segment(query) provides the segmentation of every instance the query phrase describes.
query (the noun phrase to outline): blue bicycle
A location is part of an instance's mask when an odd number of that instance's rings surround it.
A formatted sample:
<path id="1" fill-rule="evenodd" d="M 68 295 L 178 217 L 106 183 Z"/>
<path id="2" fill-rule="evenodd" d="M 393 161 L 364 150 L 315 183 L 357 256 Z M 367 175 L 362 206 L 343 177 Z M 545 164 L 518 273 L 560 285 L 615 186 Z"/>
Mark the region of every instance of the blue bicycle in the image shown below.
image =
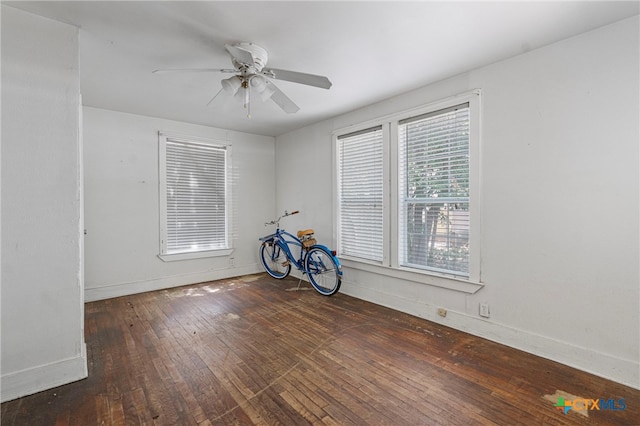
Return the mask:
<path id="1" fill-rule="evenodd" d="M 299 213 L 299 211 L 286 212 L 277 219 L 264 224 L 277 226 L 274 233 L 258 239 L 262 242 L 260 249 L 260 259 L 267 273 L 274 278 L 283 279 L 288 276 L 293 266 L 308 276 L 310 282 L 316 291 L 325 296 L 330 296 L 338 292 L 341 284 L 342 271 L 340 262 L 333 251 L 323 245 L 317 244 L 312 229 L 298 231 L 297 237 L 280 228 L 279 222 L 282 218 Z M 300 252 L 298 260 L 293 254 L 292 247 L 297 247 Z"/>

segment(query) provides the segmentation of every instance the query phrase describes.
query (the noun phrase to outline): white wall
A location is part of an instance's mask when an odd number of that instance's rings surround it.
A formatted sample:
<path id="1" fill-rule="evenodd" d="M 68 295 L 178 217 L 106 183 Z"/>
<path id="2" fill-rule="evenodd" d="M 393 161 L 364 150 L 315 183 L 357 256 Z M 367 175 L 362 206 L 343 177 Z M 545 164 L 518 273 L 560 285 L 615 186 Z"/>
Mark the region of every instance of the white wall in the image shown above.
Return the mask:
<path id="1" fill-rule="evenodd" d="M 83 329 L 84 325 L 82 268 L 82 204 L 81 145 L 79 127 L 80 99 L 78 65 L 78 29 L 2 5 L 2 257 L 1 346 L 1 400 L 5 401 L 85 377 L 87 372 Z"/>
<path id="2" fill-rule="evenodd" d="M 261 271 L 258 258 L 258 237 L 266 232 L 263 224 L 275 214 L 275 141 L 273 137 L 261 136 L 124 113 L 84 107 L 85 220 L 86 270 L 85 284 L 87 301 L 247 274 Z M 231 256 L 164 262 L 159 257 L 158 130 L 181 135 L 228 141 L 232 144 L 232 224 L 232 246 L 236 249 Z"/>
<path id="3" fill-rule="evenodd" d="M 304 212 L 287 224 L 290 228 L 314 227 L 321 241 L 329 241 L 333 232 L 333 213 L 331 131 L 479 88 L 482 92 L 481 200 L 482 288 L 473 295 L 346 267 L 342 292 L 486 337 L 640 389 L 639 268 L 639 17 L 635 17 L 375 104 L 363 109 L 280 136 L 276 141 L 276 160 L 289 168 L 277 170 L 277 210 L 297 208 Z M 491 318 L 487 320 L 478 316 L 479 302 L 490 303 Z M 446 319 L 435 315 L 438 306 L 449 310 Z M 312 178 L 314 193 L 307 190 Z"/>

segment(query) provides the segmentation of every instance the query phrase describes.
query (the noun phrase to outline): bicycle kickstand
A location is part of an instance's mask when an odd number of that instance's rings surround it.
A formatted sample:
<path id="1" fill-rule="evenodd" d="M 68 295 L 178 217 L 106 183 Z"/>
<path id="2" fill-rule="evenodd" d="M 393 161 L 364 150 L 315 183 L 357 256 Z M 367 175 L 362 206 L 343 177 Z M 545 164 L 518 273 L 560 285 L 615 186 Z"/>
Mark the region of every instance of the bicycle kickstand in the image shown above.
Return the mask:
<path id="1" fill-rule="evenodd" d="M 296 288 L 291 288 L 284 290 L 287 291 L 302 291 L 311 290 L 311 288 L 301 288 L 302 278 L 303 277 L 305 273 L 303 272 L 302 276 L 299 279 L 299 280 L 298 284 Z"/>

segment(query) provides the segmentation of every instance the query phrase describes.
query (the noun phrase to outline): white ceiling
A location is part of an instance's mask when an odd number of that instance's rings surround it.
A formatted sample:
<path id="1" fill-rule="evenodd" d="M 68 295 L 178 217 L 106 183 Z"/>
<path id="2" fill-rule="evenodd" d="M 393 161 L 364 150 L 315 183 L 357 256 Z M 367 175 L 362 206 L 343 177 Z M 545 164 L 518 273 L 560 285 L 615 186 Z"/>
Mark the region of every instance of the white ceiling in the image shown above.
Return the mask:
<path id="1" fill-rule="evenodd" d="M 405 2 L 235 1 L 144 1 L 140 2 L 78 1 L 4 2 L 12 6 L 80 27 L 80 70 L 83 101 L 85 105 L 265 135 L 275 136 L 463 72 L 525 52 L 640 13 L 639 2 L 587 1 L 527 2 Z M 267 66 L 329 76 L 333 84 L 330 91 L 283 81 L 276 84 L 302 109 L 294 114 L 286 114 L 272 102 L 263 103 L 257 97 L 252 104 L 252 118 L 247 119 L 240 103 L 232 99 L 217 98 L 209 107 L 205 105 L 220 88 L 220 81 L 230 74 L 207 73 L 151 74 L 152 70 L 160 68 L 231 68 L 231 61 L 223 45 L 243 41 L 256 43 L 270 52 Z"/>

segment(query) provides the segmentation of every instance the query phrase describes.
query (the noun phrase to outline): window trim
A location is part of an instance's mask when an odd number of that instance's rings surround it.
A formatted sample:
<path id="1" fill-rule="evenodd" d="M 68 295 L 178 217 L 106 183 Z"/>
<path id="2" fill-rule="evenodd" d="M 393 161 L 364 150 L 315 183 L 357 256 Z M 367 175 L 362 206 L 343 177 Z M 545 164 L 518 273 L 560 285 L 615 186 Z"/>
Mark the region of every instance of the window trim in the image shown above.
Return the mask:
<path id="1" fill-rule="evenodd" d="M 231 233 L 232 227 L 232 199 L 230 178 L 231 174 L 232 150 L 231 143 L 224 141 L 191 136 L 182 135 L 170 132 L 158 131 L 158 174 L 159 179 L 158 183 L 159 193 L 159 236 L 158 257 L 165 262 L 212 257 L 229 256 L 235 251 L 232 245 Z M 166 148 L 168 140 L 175 140 L 207 145 L 225 149 L 226 160 L 225 173 L 225 226 L 227 243 L 227 247 L 218 249 L 188 252 L 174 253 L 166 253 L 167 220 L 167 200 L 166 195 L 167 183 L 166 174 L 167 170 L 166 165 Z"/>
<path id="2" fill-rule="evenodd" d="M 382 125 L 383 130 L 383 164 L 386 190 L 383 223 L 385 257 L 381 263 L 340 255 L 344 266 L 388 276 L 473 294 L 483 287 L 481 272 L 481 171 L 481 89 L 475 89 L 460 94 L 425 104 L 421 106 L 390 114 L 350 126 L 334 130 L 332 134 L 334 195 L 338 196 L 339 192 L 339 153 L 337 141 L 339 136 Z M 468 102 L 470 110 L 470 141 L 469 152 L 470 196 L 469 277 L 443 273 L 422 269 L 400 266 L 398 237 L 400 230 L 399 209 L 399 151 L 398 128 L 400 121 L 451 107 Z M 339 202 L 337 198 L 334 207 L 334 244 L 339 248 L 338 224 L 340 219 Z"/>

